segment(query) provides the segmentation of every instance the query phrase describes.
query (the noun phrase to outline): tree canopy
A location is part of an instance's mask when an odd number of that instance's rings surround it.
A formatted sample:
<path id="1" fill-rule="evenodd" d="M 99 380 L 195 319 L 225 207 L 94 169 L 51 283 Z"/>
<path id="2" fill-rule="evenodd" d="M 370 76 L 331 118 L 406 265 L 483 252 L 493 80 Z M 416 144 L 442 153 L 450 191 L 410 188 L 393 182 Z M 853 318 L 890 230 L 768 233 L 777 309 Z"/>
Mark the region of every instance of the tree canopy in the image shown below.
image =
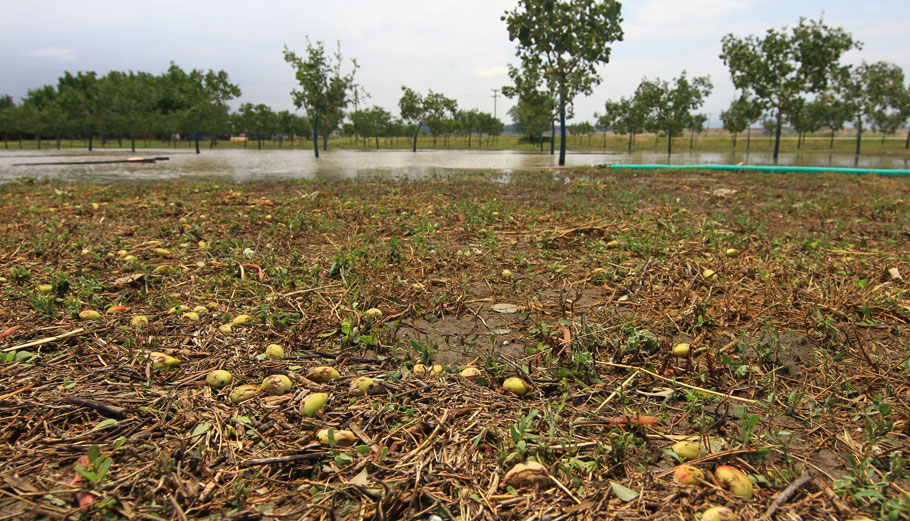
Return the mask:
<path id="1" fill-rule="evenodd" d="M 658 79 L 651 81 L 646 79 L 641 82 L 635 94 L 641 104 L 648 108 L 645 127 L 655 132 L 664 131 L 668 139 L 668 154 L 672 153 L 672 138 L 678 135 L 691 124 L 693 116 L 692 111 L 698 109 L 712 90 L 713 86 L 708 76 L 696 77 L 689 80 L 684 70 L 681 75 L 673 80 L 672 87 L 669 82 Z"/>
<path id="2" fill-rule="evenodd" d="M 339 43 L 335 54 L 327 55 L 322 41 L 311 42 L 307 37 L 306 58 L 299 56 L 284 46 L 284 59 L 295 69 L 295 76 L 301 88 L 290 91 L 296 108 L 304 108 L 312 121 L 314 150 L 315 156 L 319 158 L 318 141 L 320 119 L 331 119 L 334 115 L 356 99 L 357 91 L 354 81 L 355 74 L 358 67 L 356 60 L 352 60 L 353 69 L 346 74 L 342 73 L 342 57 Z"/>
<path id="3" fill-rule="evenodd" d="M 601 79 L 596 67 L 609 61 L 611 51 L 610 44 L 622 40 L 623 34 L 621 27 L 621 3 L 614 0 L 519 0 L 518 5 L 514 10 L 506 12 L 502 18 L 507 24 L 510 40 L 515 41 L 518 47 L 516 53 L 527 69 L 539 68 L 543 79 L 557 100 L 561 136 L 559 165 L 565 165 L 566 139 L 566 107 L 577 94 L 591 94 L 594 86 L 599 84 Z"/>
<path id="4" fill-rule="evenodd" d="M 752 96 L 771 112 L 776 122 L 773 157 L 776 162 L 778 156 L 781 129 L 784 115 L 799 109 L 807 94 L 819 94 L 825 91 L 832 79 L 842 67 L 839 62 L 844 53 L 860 46 L 849 33 L 838 27 L 830 27 L 819 21 L 801 19 L 798 25 L 789 30 L 785 27 L 781 30 L 769 29 L 763 37 L 751 35 L 744 38 L 728 34 L 723 37 L 721 58 L 728 67 L 735 87 Z"/>

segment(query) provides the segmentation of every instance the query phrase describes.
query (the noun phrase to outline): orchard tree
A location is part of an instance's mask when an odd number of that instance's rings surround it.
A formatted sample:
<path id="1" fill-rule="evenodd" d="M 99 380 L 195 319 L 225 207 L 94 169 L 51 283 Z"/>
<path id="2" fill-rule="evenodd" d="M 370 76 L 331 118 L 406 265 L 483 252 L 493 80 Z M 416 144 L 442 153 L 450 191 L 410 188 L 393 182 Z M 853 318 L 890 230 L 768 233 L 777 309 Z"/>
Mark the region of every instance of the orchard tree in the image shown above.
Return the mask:
<path id="1" fill-rule="evenodd" d="M 656 132 L 665 131 L 668 139 L 668 155 L 672 153 L 672 138 L 682 132 L 689 124 L 693 117 L 692 111 L 699 109 L 711 91 L 713 86 L 708 76 L 696 77 L 689 81 L 684 70 L 681 75 L 673 80 L 673 86 L 668 82 L 657 79 L 655 81 L 643 80 L 636 91 L 636 96 L 644 106 L 650 108 L 647 119 L 646 128 Z"/>
<path id="2" fill-rule="evenodd" d="M 686 125 L 686 129 L 690 131 L 690 150 L 694 149 L 694 136 L 696 133 L 701 134 L 705 129 L 705 125 L 708 119 L 708 116 L 704 114 L 694 114 L 689 119 Z"/>
<path id="3" fill-rule="evenodd" d="M 755 100 L 746 96 L 741 96 L 733 101 L 730 106 L 726 111 L 722 111 L 720 116 L 723 122 L 724 129 L 733 134 L 733 147 L 736 147 L 737 135 L 743 131 L 747 131 L 747 146 L 746 151 L 748 152 L 750 148 L 751 134 L 751 126 L 762 117 L 763 111 L 761 104 Z"/>
<path id="4" fill-rule="evenodd" d="M 832 28 L 819 21 L 801 19 L 798 25 L 790 30 L 785 27 L 781 30 L 769 29 L 764 37 L 748 36 L 743 38 L 728 34 L 722 38 L 723 49 L 720 57 L 728 67 L 735 87 L 759 100 L 775 120 L 773 159 L 777 161 L 782 125 L 784 116 L 796 110 L 807 94 L 818 94 L 826 90 L 832 78 L 840 68 L 839 61 L 844 53 L 860 45 L 842 28 Z"/>
<path id="5" fill-rule="evenodd" d="M 601 80 L 596 67 L 609 61 L 611 49 L 609 44 L 622 40 L 623 34 L 621 27 L 621 3 L 615 0 L 518 0 L 518 5 L 514 10 L 506 12 L 502 18 L 507 24 L 510 40 L 517 42 L 518 48 L 516 54 L 524 63 L 532 67 L 541 66 L 542 77 L 557 100 L 561 138 L 559 160 L 559 166 L 565 165 L 566 141 L 566 108 L 578 94 L 590 95 Z"/>
<path id="6" fill-rule="evenodd" d="M 8 141 L 11 134 L 13 134 L 16 127 L 17 113 L 15 103 L 10 95 L 2 95 L 0 98 L 0 135 L 2 135 L 5 150 L 9 148 Z"/>
<path id="7" fill-rule="evenodd" d="M 376 149 L 380 149 L 379 142 L 379 138 L 387 132 L 392 117 L 390 113 L 384 109 L 378 106 L 373 106 L 372 108 L 355 110 L 350 116 L 354 132 L 362 138 L 365 144 L 367 138 L 374 138 Z"/>
<path id="8" fill-rule="evenodd" d="M 490 141 L 493 136 L 498 136 L 502 134 L 504 127 L 504 123 L 500 120 L 489 113 L 484 112 L 480 112 L 477 117 L 477 126 L 479 145 L 483 147 L 483 136 L 485 133 L 488 137 L 487 145 L 490 145 Z"/>
<path id="9" fill-rule="evenodd" d="M 352 60 L 352 70 L 346 74 L 342 74 L 342 57 L 339 43 L 336 51 L 331 57 L 327 55 L 322 41 L 311 42 L 307 36 L 307 53 L 305 59 L 284 46 L 284 58 L 294 69 L 300 88 L 292 90 L 291 94 L 296 107 L 305 109 L 312 122 L 315 157 L 319 158 L 318 135 L 322 118 L 331 119 L 350 104 L 356 101 L 357 94 L 354 78 L 358 66 L 356 60 Z"/>
<path id="10" fill-rule="evenodd" d="M 478 128 L 478 119 L 480 113 L 478 109 L 472 109 L 470 110 L 458 110 L 455 115 L 455 119 L 458 123 L 459 129 L 467 138 L 467 144 L 468 148 L 471 148 L 471 140 L 473 133 L 477 132 Z"/>
<path id="11" fill-rule="evenodd" d="M 861 149 L 861 142 L 864 122 L 875 124 L 876 118 L 880 121 L 893 110 L 899 110 L 904 87 L 904 78 L 903 71 L 897 65 L 881 61 L 870 64 L 864 62 L 850 71 L 845 77 L 845 96 L 857 133 L 856 152 L 859 156 Z"/>
<path id="12" fill-rule="evenodd" d="M 542 151 L 542 137 L 547 130 L 551 129 L 550 154 L 554 154 L 555 130 L 555 119 L 558 114 L 558 101 L 551 91 L 546 90 L 541 74 L 542 66 L 539 61 L 539 57 L 529 57 L 523 60 L 521 69 L 515 67 L 510 64 L 508 68 L 512 85 L 502 86 L 502 93 L 508 98 L 518 97 L 517 102 L 508 112 L 519 132 L 529 135 L 529 139 L 533 144 L 539 137 Z"/>
<path id="13" fill-rule="evenodd" d="M 423 125 L 427 125 L 431 130 L 435 129 L 439 130 L 442 121 L 453 116 L 457 111 L 457 101 L 440 93 L 436 93 L 431 90 L 424 96 L 406 86 L 402 86 L 402 96 L 399 101 L 399 110 L 402 119 L 416 126 L 413 141 L 412 151 L 416 153 L 417 139 Z"/>
<path id="14" fill-rule="evenodd" d="M 634 140 L 634 136 L 643 132 L 646 125 L 650 108 L 645 103 L 640 96 L 637 95 L 632 98 L 621 98 L 617 103 L 609 100 L 605 103 L 606 112 L 611 115 L 613 131 L 623 136 L 629 134 L 628 147 L 628 151 L 631 152 Z"/>
<path id="15" fill-rule="evenodd" d="M 80 130 L 82 135 L 88 139 L 88 151 L 93 151 L 93 138 L 102 127 L 105 119 L 105 112 L 110 109 L 107 99 L 102 97 L 98 79 L 95 72 L 80 72 L 74 75 L 66 71 L 58 81 L 57 92 L 62 110 L 70 121 Z"/>

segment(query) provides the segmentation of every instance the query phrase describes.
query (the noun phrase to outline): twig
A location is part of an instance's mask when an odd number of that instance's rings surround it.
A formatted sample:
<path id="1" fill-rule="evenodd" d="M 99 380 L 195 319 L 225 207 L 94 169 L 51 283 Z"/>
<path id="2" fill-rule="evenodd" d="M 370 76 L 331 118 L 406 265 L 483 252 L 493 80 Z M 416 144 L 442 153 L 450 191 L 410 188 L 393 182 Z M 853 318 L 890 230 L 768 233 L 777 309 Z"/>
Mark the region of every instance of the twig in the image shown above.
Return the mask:
<path id="1" fill-rule="evenodd" d="M 782 492 L 778 496 L 768 508 L 764 514 L 763 518 L 768 519 L 775 514 L 778 509 L 782 505 L 794 494 L 802 487 L 813 479 L 813 477 L 809 472 L 804 472 Z"/>
<path id="2" fill-rule="evenodd" d="M 77 328 L 75 330 L 52 337 L 47 337 L 37 340 L 18 345 L 3 349 L 2 352 L 7 352 L 45 344 L 79 334 L 85 331 L 84 328 Z"/>
<path id="3" fill-rule="evenodd" d="M 620 385 L 619 389 L 613 391 L 594 411 L 594 413 L 598 413 L 602 407 L 608 403 L 616 396 L 617 396 L 620 390 L 623 390 L 630 385 L 633 379 L 640 373 L 637 369 L 635 372 Z"/>
<path id="4" fill-rule="evenodd" d="M 328 452 L 314 452 L 316 453 L 299 454 L 293 455 L 259 459 L 252 459 L 244 460 L 239 463 L 239 467 L 245 467 L 276 464 L 301 461 L 318 460 L 328 455 Z"/>
<path id="5" fill-rule="evenodd" d="M 649 258 L 644 267 L 641 274 L 639 281 L 638 286 L 632 295 L 636 295 L 641 290 L 643 283 L 644 278 L 647 271 L 653 260 L 653 257 L 649 257 Z"/>
<path id="6" fill-rule="evenodd" d="M 91 400 L 68 395 L 64 395 L 63 400 L 68 403 L 93 409 L 105 416 L 120 419 L 126 419 L 126 413 L 123 408 L 108 404 Z"/>
<path id="7" fill-rule="evenodd" d="M 738 397 L 731 394 L 725 394 L 681 382 L 670 378 L 664 377 L 647 369 L 639 368 L 623 364 L 619 364 L 608 362 L 598 361 L 600 364 L 644 372 L 656 378 L 666 381 L 688 388 L 716 396 L 739 401 L 746 403 L 753 404 L 759 403 L 755 400 Z"/>

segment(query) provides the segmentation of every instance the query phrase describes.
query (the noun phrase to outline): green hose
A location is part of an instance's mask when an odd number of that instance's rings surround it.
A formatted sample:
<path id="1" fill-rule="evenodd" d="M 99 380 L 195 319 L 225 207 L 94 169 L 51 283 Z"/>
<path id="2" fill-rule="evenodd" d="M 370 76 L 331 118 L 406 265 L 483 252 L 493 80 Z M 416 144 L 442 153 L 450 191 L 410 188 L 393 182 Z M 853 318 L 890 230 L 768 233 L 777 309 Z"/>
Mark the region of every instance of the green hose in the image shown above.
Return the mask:
<path id="1" fill-rule="evenodd" d="M 789 166 L 745 165 L 677 165 L 655 164 L 608 164 L 599 166 L 602 168 L 632 170 L 659 170 L 663 169 L 682 170 L 703 170 L 737 172 L 797 173 L 840 173 L 851 174 L 910 175 L 910 170 L 902 169 L 858 168 L 825 167 Z"/>

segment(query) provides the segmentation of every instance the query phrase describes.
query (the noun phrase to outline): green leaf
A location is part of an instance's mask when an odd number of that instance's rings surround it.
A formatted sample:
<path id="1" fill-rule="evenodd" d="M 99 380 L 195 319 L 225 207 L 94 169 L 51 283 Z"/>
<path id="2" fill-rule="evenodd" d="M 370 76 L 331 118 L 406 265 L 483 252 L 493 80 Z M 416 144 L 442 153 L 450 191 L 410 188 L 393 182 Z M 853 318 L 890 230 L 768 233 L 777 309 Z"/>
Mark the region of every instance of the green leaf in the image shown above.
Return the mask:
<path id="1" fill-rule="evenodd" d="M 364 455 L 369 454 L 371 449 L 370 446 L 366 445 L 358 445 L 354 448 L 359 454 Z"/>
<path id="2" fill-rule="evenodd" d="M 112 458 L 105 458 L 98 467 L 96 474 L 97 476 L 97 481 L 101 481 L 107 473 L 113 462 Z"/>
<path id="3" fill-rule="evenodd" d="M 94 464 L 98 459 L 100 455 L 100 447 L 97 445 L 91 445 L 88 451 L 88 458 L 90 463 Z"/>
<path id="4" fill-rule="evenodd" d="M 196 438 L 202 435 L 209 430 L 212 426 L 210 422 L 202 422 L 195 427 L 193 431 L 191 437 Z"/>
<path id="5" fill-rule="evenodd" d="M 616 496 L 624 502 L 629 502 L 635 500 L 640 494 L 634 490 L 628 488 L 616 482 L 611 481 L 612 490 Z"/>
<path id="6" fill-rule="evenodd" d="M 100 422 L 93 427 L 92 431 L 100 430 L 109 426 L 116 425 L 118 422 L 118 420 L 112 418 L 108 418 Z"/>

